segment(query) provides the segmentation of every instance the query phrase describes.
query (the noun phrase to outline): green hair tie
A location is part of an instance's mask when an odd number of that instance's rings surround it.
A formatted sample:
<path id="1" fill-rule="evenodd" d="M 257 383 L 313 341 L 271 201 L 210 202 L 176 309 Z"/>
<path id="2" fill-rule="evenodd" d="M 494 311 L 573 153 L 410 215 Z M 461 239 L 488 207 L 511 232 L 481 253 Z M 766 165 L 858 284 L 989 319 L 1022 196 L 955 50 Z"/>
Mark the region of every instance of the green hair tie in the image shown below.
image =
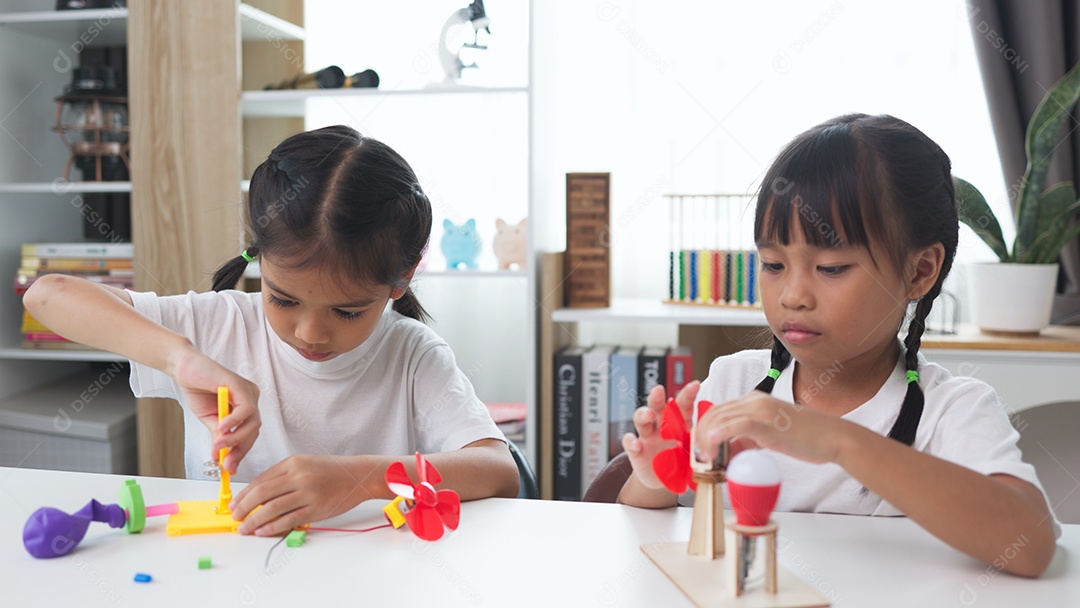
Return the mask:
<path id="1" fill-rule="evenodd" d="M 254 257 L 248 254 L 247 249 L 246 249 L 242 251 L 241 256 L 245 261 L 249 263 L 253 261 L 254 261 Z"/>
<path id="2" fill-rule="evenodd" d="M 780 371 L 774 368 L 770 368 L 767 373 L 767 376 L 775 380 L 778 379 L 779 375 L 780 375 Z"/>
<path id="3" fill-rule="evenodd" d="M 906 375 L 907 383 L 918 382 L 919 378 L 918 372 L 914 370 L 907 370 Z"/>

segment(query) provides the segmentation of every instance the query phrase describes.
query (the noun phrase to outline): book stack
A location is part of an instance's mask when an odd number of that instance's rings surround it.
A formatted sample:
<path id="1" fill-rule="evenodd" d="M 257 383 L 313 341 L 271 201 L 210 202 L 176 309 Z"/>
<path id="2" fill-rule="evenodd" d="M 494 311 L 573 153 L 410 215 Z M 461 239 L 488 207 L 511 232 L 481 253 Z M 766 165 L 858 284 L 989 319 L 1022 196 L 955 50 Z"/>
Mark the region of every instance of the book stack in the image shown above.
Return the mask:
<path id="1" fill-rule="evenodd" d="M 632 417 L 635 410 L 646 403 L 648 393 L 654 386 L 663 385 L 668 396 L 674 395 L 693 379 L 693 357 L 689 347 L 681 346 L 672 348 L 596 346 L 586 347 L 567 347 L 556 353 L 554 363 L 554 499 L 559 500 L 580 500 L 589 486 L 606 464 L 622 451 L 622 436 L 634 432 Z"/>
<path id="2" fill-rule="evenodd" d="M 27 243 L 22 245 L 22 261 L 14 282 L 15 293 L 22 296 L 38 278 L 47 274 L 65 274 L 122 288 L 133 288 L 133 246 L 129 243 Z M 64 339 L 40 323 L 24 310 L 21 331 L 23 336 L 22 347 L 32 349 L 83 349 L 83 346 Z"/>
<path id="3" fill-rule="evenodd" d="M 525 428 L 527 412 L 527 403 L 485 403 L 493 420 L 508 440 L 520 443 L 525 441 Z"/>

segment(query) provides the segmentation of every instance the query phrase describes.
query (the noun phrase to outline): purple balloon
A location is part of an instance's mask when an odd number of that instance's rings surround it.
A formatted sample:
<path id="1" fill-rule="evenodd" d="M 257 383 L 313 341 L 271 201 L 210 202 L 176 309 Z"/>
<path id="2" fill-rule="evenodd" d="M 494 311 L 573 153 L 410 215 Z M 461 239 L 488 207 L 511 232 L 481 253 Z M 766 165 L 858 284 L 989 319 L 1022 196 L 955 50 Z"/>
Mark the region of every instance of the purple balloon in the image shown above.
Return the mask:
<path id="1" fill-rule="evenodd" d="M 69 514 L 51 507 L 43 507 L 34 512 L 24 526 L 23 535 L 24 546 L 31 555 L 37 558 L 51 558 L 65 555 L 75 548 L 84 537 L 89 525 L 93 521 L 106 523 L 113 528 L 123 527 L 126 521 L 126 515 L 123 509 L 117 504 L 104 505 L 92 499 L 88 504 L 74 514 Z"/>

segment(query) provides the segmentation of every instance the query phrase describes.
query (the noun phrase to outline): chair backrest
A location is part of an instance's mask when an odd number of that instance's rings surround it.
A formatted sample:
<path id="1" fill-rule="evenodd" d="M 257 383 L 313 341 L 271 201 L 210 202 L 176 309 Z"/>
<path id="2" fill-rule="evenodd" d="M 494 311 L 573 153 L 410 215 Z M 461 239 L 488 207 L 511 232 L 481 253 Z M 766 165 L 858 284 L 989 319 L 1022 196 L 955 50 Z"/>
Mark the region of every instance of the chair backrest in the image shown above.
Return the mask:
<path id="1" fill-rule="evenodd" d="M 507 444 L 517 466 L 520 480 L 520 486 L 518 498 L 535 499 L 540 499 L 539 487 L 535 473 L 528 461 L 515 443 L 508 440 Z"/>
<path id="2" fill-rule="evenodd" d="M 1056 516 L 1061 523 L 1080 524 L 1080 494 L 1078 480 L 1080 476 L 1080 401 L 1052 403 L 1021 411 L 1013 415 L 1013 424 L 1021 434 L 1018 444 L 1023 454 L 1024 460 L 1034 466 Z"/>
<path id="3" fill-rule="evenodd" d="M 610 461 L 600 472 L 597 477 L 590 485 L 582 498 L 583 502 L 615 503 L 622 488 L 632 473 L 632 466 L 625 451 Z"/>

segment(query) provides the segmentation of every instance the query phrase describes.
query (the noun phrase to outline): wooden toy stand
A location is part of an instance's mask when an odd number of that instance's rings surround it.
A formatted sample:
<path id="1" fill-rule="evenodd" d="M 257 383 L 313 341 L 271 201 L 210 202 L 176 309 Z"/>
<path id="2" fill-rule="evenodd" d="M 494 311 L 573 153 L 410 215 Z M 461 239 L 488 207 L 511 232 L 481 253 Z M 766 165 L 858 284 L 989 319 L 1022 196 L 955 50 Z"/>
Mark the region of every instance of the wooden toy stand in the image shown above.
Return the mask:
<path id="1" fill-rule="evenodd" d="M 767 594 L 777 594 L 776 542 L 778 526 L 771 519 L 765 526 L 748 526 L 739 524 L 735 521 L 728 520 L 725 525 L 727 539 L 733 547 L 739 548 L 747 541 L 755 543 L 758 537 L 763 537 L 765 546 L 764 551 L 764 587 Z M 745 556 L 741 551 L 735 550 L 731 556 L 732 566 L 726 569 L 726 588 L 729 595 L 740 596 L 747 592 L 740 582 L 740 572 L 748 571 L 754 564 L 746 564 L 744 560 Z"/>
<path id="2" fill-rule="evenodd" d="M 803 608 L 829 606 L 829 601 L 803 581 L 776 565 L 776 537 L 778 526 L 770 520 L 766 526 L 742 526 L 731 520 L 726 525 L 726 542 L 723 515 L 723 486 L 727 457 L 724 449 L 719 468 L 714 469 L 710 464 L 698 463 L 691 455 L 691 466 L 697 487 L 689 542 L 642 544 L 641 549 L 697 607 Z M 755 539 L 764 536 L 765 552 L 764 560 L 765 584 L 737 591 L 738 574 L 746 565 L 741 562 L 743 556 L 739 550 L 745 538 Z M 754 570 L 755 563 L 750 565 L 753 580 L 757 579 L 760 569 Z M 732 549 L 731 555 L 725 555 L 725 544 Z"/>
<path id="3" fill-rule="evenodd" d="M 727 607 L 742 608 L 804 608 L 829 606 L 829 601 L 806 583 L 781 567 L 776 567 L 777 581 L 776 595 L 767 593 L 764 588 L 751 588 L 739 596 L 733 595 L 728 578 L 734 570 L 736 557 L 723 555 L 711 560 L 703 556 L 688 555 L 686 542 L 645 544 L 640 548 L 696 606 L 703 608 Z"/>
<path id="4" fill-rule="evenodd" d="M 687 550 L 690 555 L 700 555 L 712 560 L 725 555 L 725 536 L 722 521 L 724 471 L 706 471 L 694 470 L 693 478 L 697 486 L 694 502 L 691 532 Z"/>

